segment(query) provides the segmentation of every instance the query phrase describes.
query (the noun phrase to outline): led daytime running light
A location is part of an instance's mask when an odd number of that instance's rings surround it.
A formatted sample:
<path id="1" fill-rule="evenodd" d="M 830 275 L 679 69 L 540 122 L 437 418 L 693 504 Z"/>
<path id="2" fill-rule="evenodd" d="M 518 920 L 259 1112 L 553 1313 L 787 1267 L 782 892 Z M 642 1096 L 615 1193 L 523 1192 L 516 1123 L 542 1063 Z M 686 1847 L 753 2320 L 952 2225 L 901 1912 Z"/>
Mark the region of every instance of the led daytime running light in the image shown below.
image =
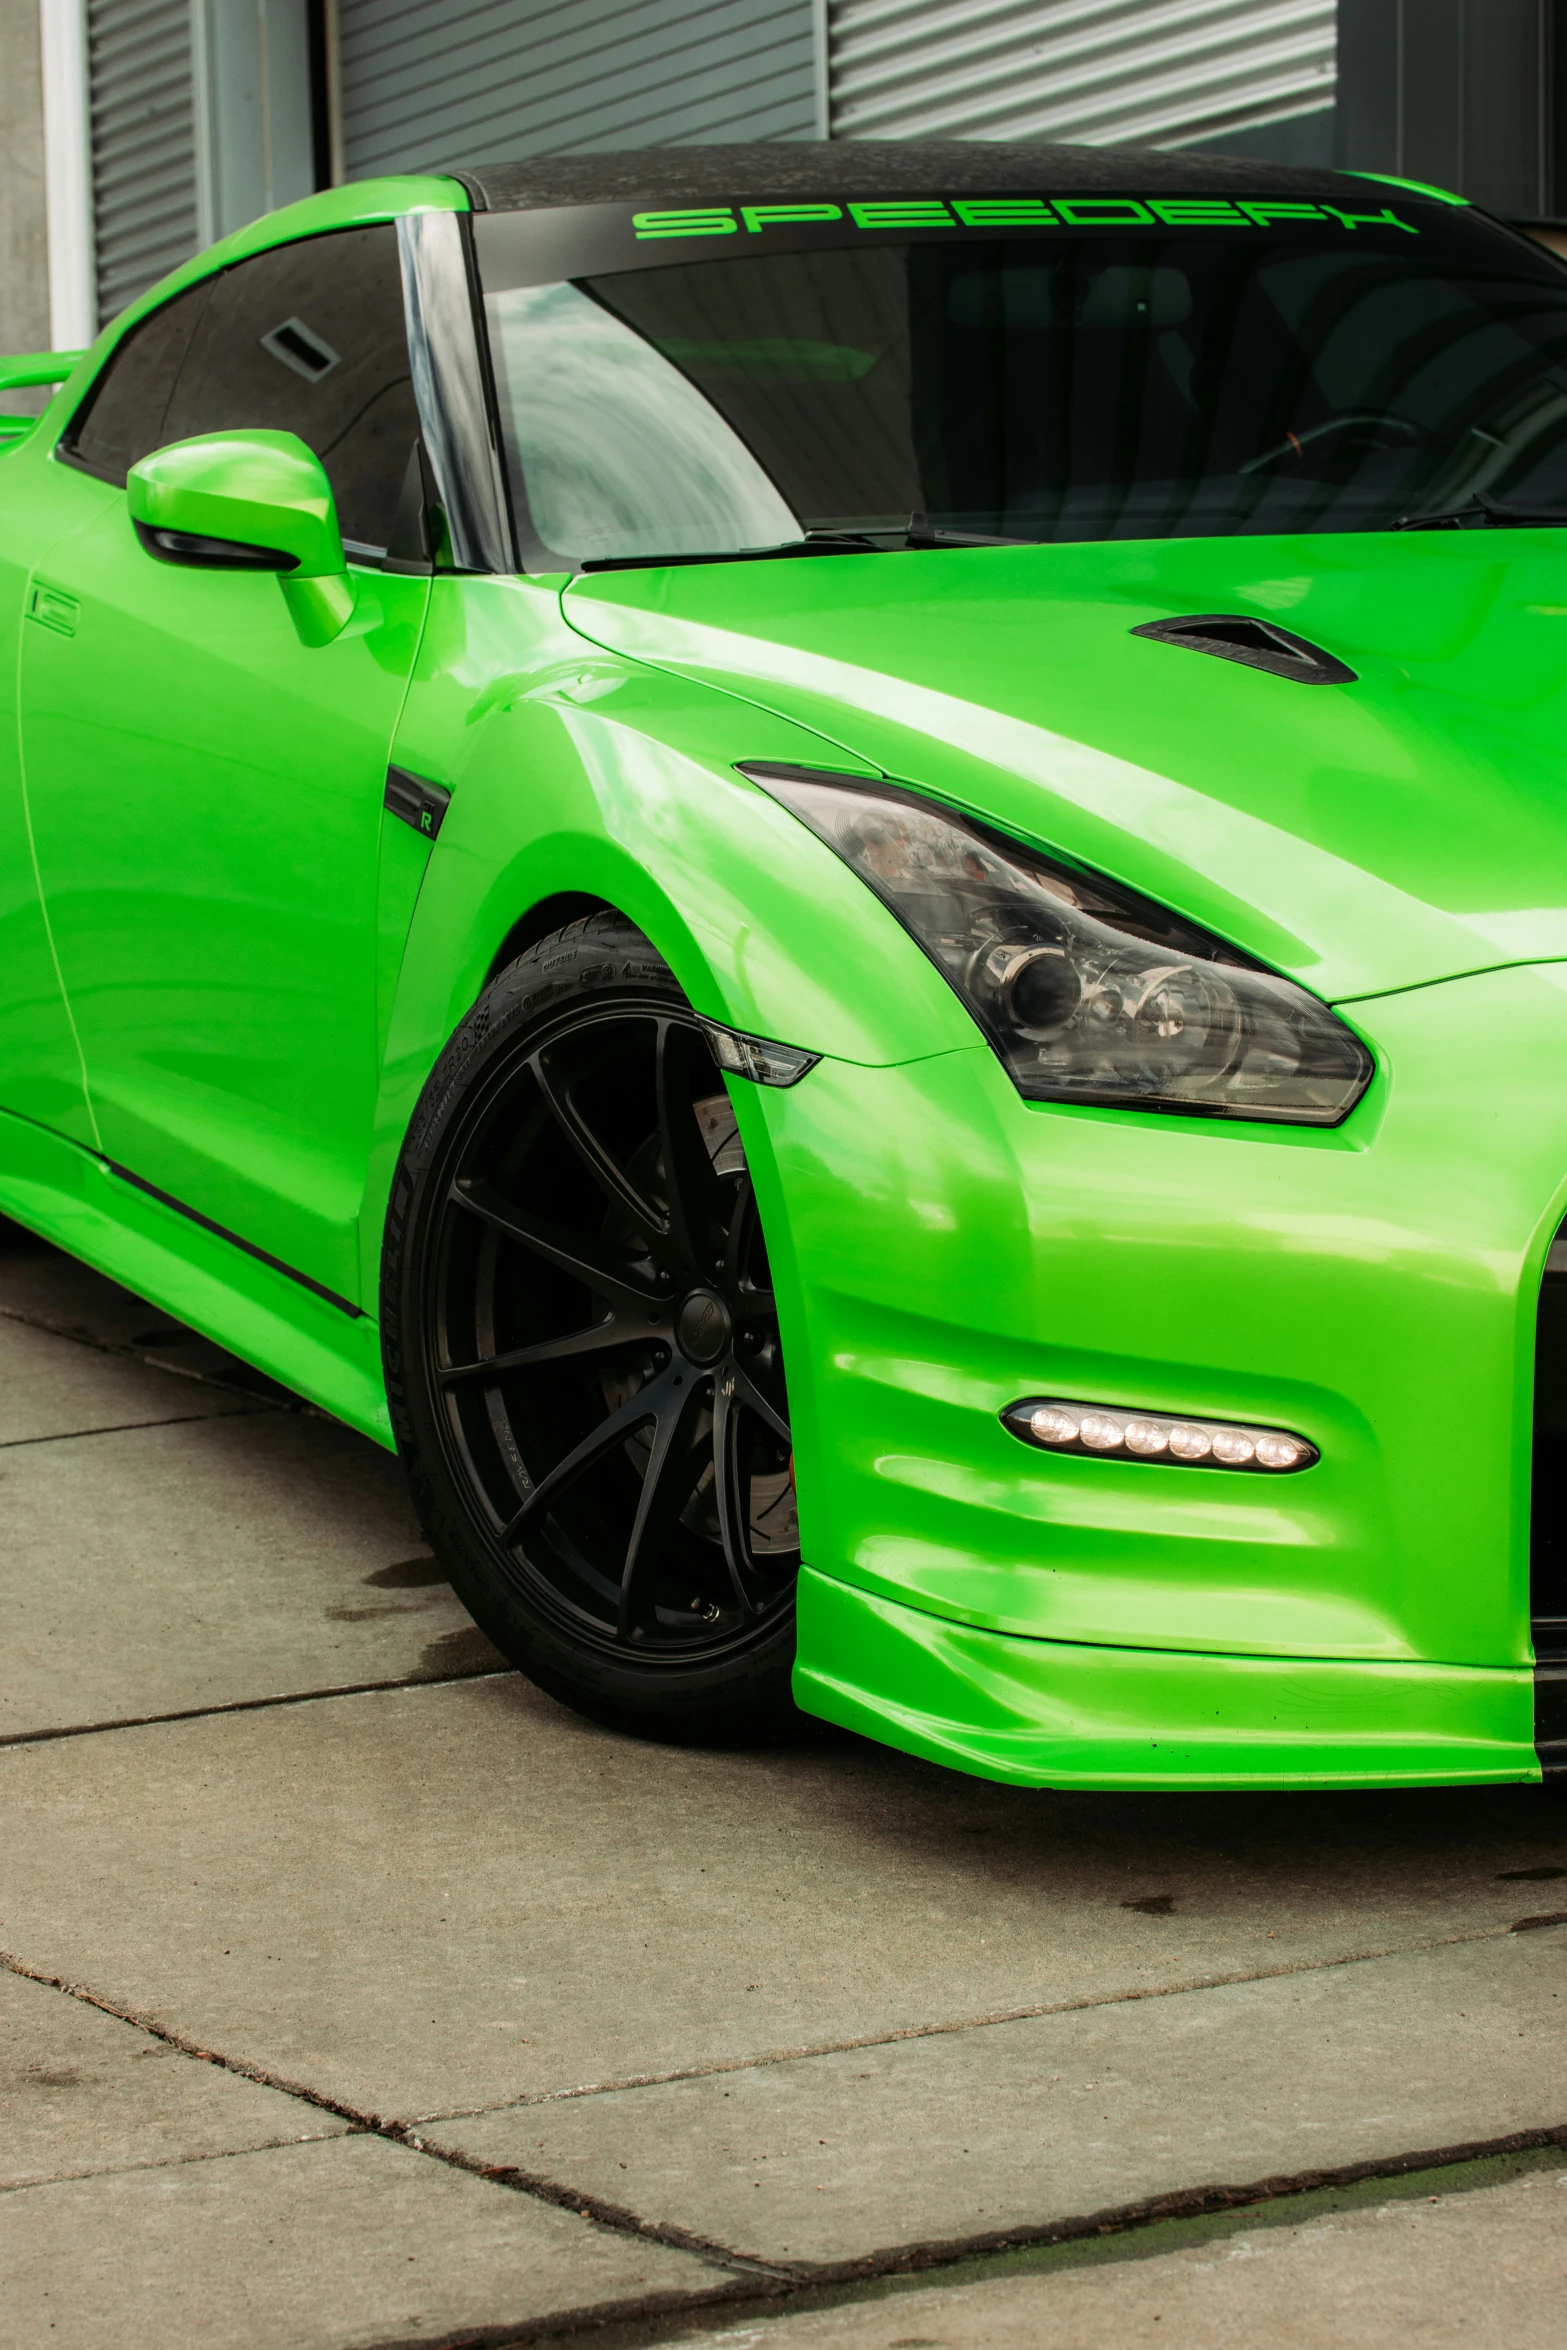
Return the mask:
<path id="1" fill-rule="evenodd" d="M 1130 1408 L 1029 1397 L 1002 1412 L 1003 1424 L 1022 1441 L 1051 1452 L 1150 1462 L 1166 1466 L 1230 1470 L 1244 1473 L 1287 1474 L 1314 1466 L 1321 1457 L 1316 1447 L 1299 1434 L 1271 1428 L 1148 1412 Z"/>

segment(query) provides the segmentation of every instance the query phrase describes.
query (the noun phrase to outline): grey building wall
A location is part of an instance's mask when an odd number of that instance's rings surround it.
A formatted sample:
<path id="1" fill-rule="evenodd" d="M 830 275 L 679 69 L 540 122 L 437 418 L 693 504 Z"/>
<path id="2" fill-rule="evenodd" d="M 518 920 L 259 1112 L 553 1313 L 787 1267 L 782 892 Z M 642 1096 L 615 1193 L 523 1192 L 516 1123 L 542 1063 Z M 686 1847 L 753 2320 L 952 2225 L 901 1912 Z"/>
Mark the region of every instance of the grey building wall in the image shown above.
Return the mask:
<path id="1" fill-rule="evenodd" d="M 100 320 L 113 317 L 131 298 L 195 250 L 198 242 L 197 139 L 193 78 L 193 13 L 188 0 L 87 0 L 88 89 L 92 144 L 96 282 Z"/>
<path id="2" fill-rule="evenodd" d="M 310 16 L 305 0 L 197 0 L 192 12 L 198 238 L 203 244 L 316 190 L 317 182 Z"/>
<path id="3" fill-rule="evenodd" d="M 1331 148 L 1335 0 L 819 0 L 583 0 L 339 0 L 343 170 L 348 177 L 461 160 L 597 148 L 833 135 L 843 137 L 1052 138 L 1230 145 L 1243 151 L 1327 160 Z"/>
<path id="4" fill-rule="evenodd" d="M 50 348 L 50 333 L 41 57 L 38 0 L 0 0 L 0 221 L 0 352 Z M 13 395 L 4 403 L 21 413 L 27 405 L 22 396 Z"/>
<path id="5" fill-rule="evenodd" d="M 344 177 L 560 151 L 809 137 L 817 129 L 812 0 L 477 0 L 338 0 Z"/>
<path id="6" fill-rule="evenodd" d="M 1551 85 L 1567 64 L 1567 13 L 1558 0 L 1339 0 L 1340 95 L 1335 159 L 1345 166 L 1398 173 L 1445 186 L 1506 215 L 1535 216 L 1567 209 L 1567 192 L 1553 149 L 1565 112 Z"/>
<path id="7" fill-rule="evenodd" d="M 1301 155 L 1307 121 L 1327 161 L 1335 78 L 1336 0 L 827 0 L 831 132 L 835 137 L 1010 139 L 1239 147 L 1252 153 Z"/>
<path id="8" fill-rule="evenodd" d="M 306 0 L 118 0 L 86 0 L 89 103 L 92 135 L 95 254 L 99 317 L 106 320 L 198 247 L 313 189 L 315 182 Z"/>

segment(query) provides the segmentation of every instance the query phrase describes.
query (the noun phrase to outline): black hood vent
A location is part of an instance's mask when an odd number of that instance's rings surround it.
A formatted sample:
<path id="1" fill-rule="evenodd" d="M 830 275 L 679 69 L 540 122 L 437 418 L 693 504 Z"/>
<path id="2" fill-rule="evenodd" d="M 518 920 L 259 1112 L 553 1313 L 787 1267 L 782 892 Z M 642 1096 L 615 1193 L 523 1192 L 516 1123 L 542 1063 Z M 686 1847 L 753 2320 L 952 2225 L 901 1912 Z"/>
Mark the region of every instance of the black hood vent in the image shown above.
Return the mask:
<path id="1" fill-rule="evenodd" d="M 1337 658 L 1304 638 L 1271 623 L 1249 615 L 1211 614 L 1168 619 L 1134 627 L 1133 634 L 1236 662 L 1305 684 L 1340 684 L 1356 682 L 1358 674 Z"/>

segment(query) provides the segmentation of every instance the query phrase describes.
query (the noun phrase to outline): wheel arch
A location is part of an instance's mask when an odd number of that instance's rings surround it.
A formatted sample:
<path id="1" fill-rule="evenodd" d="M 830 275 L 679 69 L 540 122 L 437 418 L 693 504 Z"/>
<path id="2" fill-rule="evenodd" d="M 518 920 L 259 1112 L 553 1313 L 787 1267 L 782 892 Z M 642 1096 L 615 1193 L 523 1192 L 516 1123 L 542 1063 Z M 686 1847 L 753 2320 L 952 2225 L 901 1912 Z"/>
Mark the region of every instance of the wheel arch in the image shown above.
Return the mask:
<path id="1" fill-rule="evenodd" d="M 434 957 L 427 962 L 428 1006 L 442 1041 L 454 1031 L 492 981 L 521 954 L 581 916 L 600 911 L 617 913 L 635 926 L 663 956 L 696 1009 L 722 1017 L 724 977 L 700 946 L 685 908 L 666 886 L 655 857 L 645 863 L 622 843 L 595 829 L 572 826 L 514 843 L 504 861 L 497 858 L 482 900 L 473 906 L 463 939 L 453 938 L 444 971 Z"/>
<path id="2" fill-rule="evenodd" d="M 560 890 L 535 902 L 512 925 L 492 955 L 485 971 L 483 986 L 488 986 L 515 960 L 568 923 L 598 911 L 624 911 L 604 898 L 580 891 Z"/>

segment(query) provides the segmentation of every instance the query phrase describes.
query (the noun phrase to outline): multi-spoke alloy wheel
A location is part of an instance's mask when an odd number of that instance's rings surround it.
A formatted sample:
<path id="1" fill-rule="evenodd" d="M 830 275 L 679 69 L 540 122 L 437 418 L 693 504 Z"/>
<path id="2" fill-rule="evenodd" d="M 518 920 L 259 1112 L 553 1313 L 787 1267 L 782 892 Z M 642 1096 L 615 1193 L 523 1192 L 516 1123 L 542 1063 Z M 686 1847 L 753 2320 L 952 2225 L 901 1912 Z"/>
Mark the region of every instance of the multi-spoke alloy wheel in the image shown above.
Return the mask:
<path id="1" fill-rule="evenodd" d="M 621 918 L 606 913 L 569 926 L 501 974 L 442 1056 L 413 1123 L 393 1199 L 384 1285 L 389 1390 L 416 1497 L 438 1555 L 481 1625 L 533 1678 L 584 1711 L 666 1735 L 735 1735 L 767 1726 L 786 1708 L 799 1552 L 788 1409 L 775 1303 L 757 1205 L 730 1100 L 703 1031 L 653 948 Z"/>

